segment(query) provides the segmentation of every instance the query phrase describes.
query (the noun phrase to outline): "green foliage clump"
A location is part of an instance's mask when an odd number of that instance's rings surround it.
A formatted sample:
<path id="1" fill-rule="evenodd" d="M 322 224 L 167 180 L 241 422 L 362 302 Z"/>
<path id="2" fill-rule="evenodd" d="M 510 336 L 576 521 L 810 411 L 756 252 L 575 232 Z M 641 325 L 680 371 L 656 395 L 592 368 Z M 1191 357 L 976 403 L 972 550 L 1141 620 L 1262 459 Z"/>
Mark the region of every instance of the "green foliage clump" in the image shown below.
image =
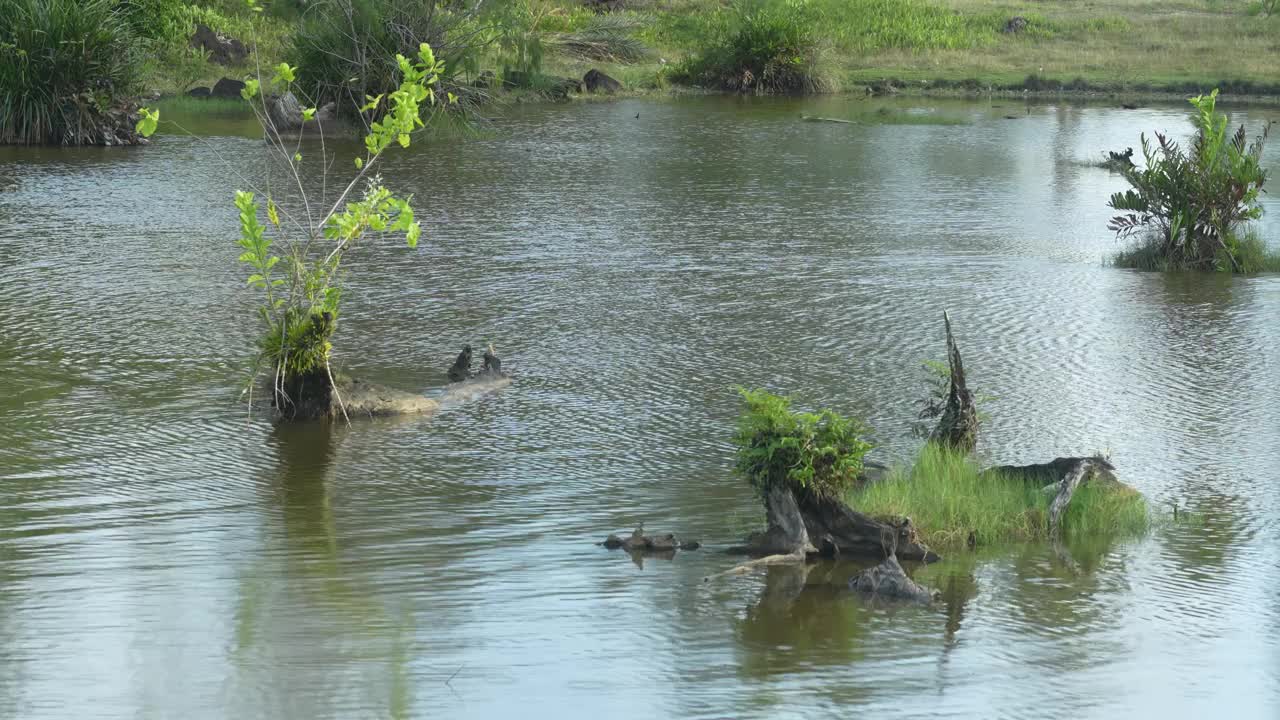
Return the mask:
<path id="1" fill-rule="evenodd" d="M 1248 272 L 1242 261 L 1252 249 L 1242 246 L 1244 224 L 1263 215 L 1258 199 L 1267 178 L 1259 160 L 1267 137 L 1266 130 L 1248 146 L 1243 124 L 1233 133 L 1228 132 L 1228 118 L 1215 110 L 1217 89 L 1209 95 L 1192 98 L 1196 131 L 1187 150 L 1166 135 L 1156 132 L 1154 145 L 1144 133 L 1141 139 L 1145 165 L 1121 169 L 1132 189 L 1111 196 L 1109 206 L 1122 213 L 1112 218 L 1108 225 L 1120 237 L 1139 236 L 1147 251 L 1119 256 L 1115 263 L 1122 266 L 1141 258 L 1149 264 L 1154 257 L 1164 268 Z"/>
<path id="2" fill-rule="evenodd" d="M 824 14 L 820 5 L 812 0 L 739 0 L 730 9 L 713 15 L 706 43 L 699 54 L 687 60 L 677 71 L 679 79 L 696 84 L 743 92 L 790 94 L 808 94 L 828 92 L 836 89 L 836 81 L 826 66 L 827 38 L 824 33 Z"/>
<path id="3" fill-rule="evenodd" d="M 409 147 L 413 133 L 424 126 L 423 113 L 439 103 L 435 88 L 444 69 L 428 44 L 421 44 L 413 60 L 398 54 L 395 59 L 399 84 L 391 92 L 367 98 L 358 111 L 381 118 L 370 123 L 363 155 L 352 158 L 355 174 L 317 223 L 312 220 L 312 202 L 302 178 L 302 158 L 297 145 L 282 137 L 271 117 L 266 89 L 277 95 L 291 93 L 309 99 L 296 84 L 299 69 L 281 62 L 269 81 L 249 77 L 241 94 L 253 110 L 266 133 L 267 147 L 285 168 L 289 184 L 302 198 L 292 214 L 267 194 L 263 203 L 255 192 L 237 191 L 234 199 L 240 221 L 240 261 L 249 268 L 247 284 L 262 294 L 257 314 L 263 326 L 255 375 L 270 378 L 274 406 L 287 416 L 294 416 L 300 406 L 313 409 L 305 412 L 327 413 L 333 382 L 329 359 L 342 296 L 343 263 L 347 253 L 367 236 L 389 233 L 402 234 L 410 247 L 415 247 L 422 232 L 408 198 L 395 197 L 372 171 L 385 152 L 393 146 Z M 146 136 L 157 130 L 158 110 L 143 108 L 138 130 Z M 305 107 L 300 114 L 303 122 L 315 118 L 316 107 Z M 321 144 L 321 167 L 329 167 L 329 157 Z M 363 184 L 363 196 L 358 200 L 350 199 Z"/>
<path id="4" fill-rule="evenodd" d="M 335 0 L 315 5 L 303 14 L 301 23 L 285 56 L 301 69 L 297 85 L 319 104 L 334 101 L 340 114 L 351 115 L 364 105 L 366 97 L 392 93 L 402 82 L 396 55 L 413 56 L 422 42 L 431 46 L 443 62 L 438 87 L 466 101 L 472 94 L 470 87 L 459 78 L 461 72 L 478 72 L 481 51 L 491 43 L 495 29 L 486 23 L 497 3 L 484 0 L 477 3 L 459 3 L 448 0 Z"/>
<path id="5" fill-rule="evenodd" d="M 863 457 L 873 446 L 863 437 L 867 430 L 861 422 L 827 410 L 817 413 L 793 412 L 790 407 L 790 400 L 762 390 L 740 389 L 746 408 L 740 419 L 734 438 L 737 449 L 736 473 L 747 480 L 761 496 L 777 485 L 825 496 L 840 496 L 852 486 L 863 470 Z"/>
<path id="6" fill-rule="evenodd" d="M 0 144 L 67 144 L 96 143 L 102 139 L 100 116 L 136 89 L 139 77 L 139 55 L 130 29 L 110 0 L 0 0 Z"/>
<path id="7" fill-rule="evenodd" d="M 1047 539 L 1049 508 L 1053 495 L 1037 484 L 981 471 L 968 455 L 928 442 L 920 452 L 912 468 L 894 467 L 885 479 L 857 487 L 846 496 L 851 506 L 873 516 L 910 516 L 928 545 L 953 546 L 965 543 L 971 534 L 979 544 Z M 1086 535 L 1143 533 L 1149 528 L 1147 504 L 1140 495 L 1125 485 L 1087 482 L 1078 487 L 1062 519 L 1064 533 Z"/>

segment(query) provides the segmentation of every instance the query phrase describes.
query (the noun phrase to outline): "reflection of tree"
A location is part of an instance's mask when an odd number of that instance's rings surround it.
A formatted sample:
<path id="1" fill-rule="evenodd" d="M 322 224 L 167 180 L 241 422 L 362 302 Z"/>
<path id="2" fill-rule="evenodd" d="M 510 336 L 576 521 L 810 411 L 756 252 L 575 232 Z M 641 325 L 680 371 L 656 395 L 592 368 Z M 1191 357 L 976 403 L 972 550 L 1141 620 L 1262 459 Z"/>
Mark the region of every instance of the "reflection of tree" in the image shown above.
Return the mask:
<path id="1" fill-rule="evenodd" d="M 847 566 L 803 565 L 769 566 L 760 595 L 737 623 L 735 633 L 742 656 L 738 671 L 754 682 L 801 672 L 816 665 L 843 667 L 859 661 L 865 654 L 861 641 L 866 632 L 868 608 L 844 589 Z M 755 709 L 772 704 L 773 698 L 766 691 L 746 701 Z M 845 694 L 858 691 L 848 688 L 832 688 L 847 701 L 857 700 Z"/>
<path id="2" fill-rule="evenodd" d="M 381 605 L 369 584 L 343 558 L 344 538 L 340 532 L 330 491 L 335 446 L 332 423 L 277 427 L 271 436 L 279 462 L 270 480 L 272 504 L 279 507 L 278 540 L 282 546 L 265 554 L 263 564 L 241 578 L 232 661 L 245 688 L 272 687 L 269 697 L 282 705 L 266 709 L 258 706 L 262 698 L 249 691 L 231 694 L 255 705 L 252 714 L 279 717 L 325 717 L 340 707 L 386 708 L 391 717 L 407 717 L 411 698 L 408 679 L 409 643 L 413 633 L 413 619 L 406 614 L 396 618 Z"/>

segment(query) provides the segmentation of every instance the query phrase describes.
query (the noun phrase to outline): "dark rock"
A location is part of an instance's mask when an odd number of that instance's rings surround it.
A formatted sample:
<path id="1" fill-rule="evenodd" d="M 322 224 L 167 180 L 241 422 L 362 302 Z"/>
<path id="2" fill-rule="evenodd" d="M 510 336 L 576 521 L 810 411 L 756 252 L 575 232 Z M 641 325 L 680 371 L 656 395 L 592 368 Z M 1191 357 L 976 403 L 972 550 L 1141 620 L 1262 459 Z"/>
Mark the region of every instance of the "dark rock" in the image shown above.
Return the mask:
<path id="1" fill-rule="evenodd" d="M 603 92 L 611 94 L 621 90 L 623 86 L 619 81 L 596 69 L 591 69 L 583 76 L 583 84 L 587 92 Z"/>
<path id="2" fill-rule="evenodd" d="M 891 555 L 878 565 L 860 572 L 849 581 L 849 588 L 854 591 L 878 598 L 927 604 L 933 601 L 934 597 L 933 593 L 917 584 L 907 575 L 895 557 Z"/>
<path id="3" fill-rule="evenodd" d="M 242 81 L 224 77 L 215 84 L 211 91 L 211 97 L 238 99 L 242 97 L 241 92 L 245 87 L 245 83 Z"/>
<path id="4" fill-rule="evenodd" d="M 318 109 L 310 121 L 304 120 L 304 108 L 293 93 L 287 92 L 282 95 L 269 97 L 267 101 L 267 112 L 270 120 L 277 133 L 306 133 L 320 130 L 324 126 L 336 121 L 335 104 L 331 102 Z"/>
<path id="5" fill-rule="evenodd" d="M 190 40 L 191 47 L 207 52 L 211 62 L 225 66 L 243 62 L 249 56 L 249 49 L 239 40 L 218 34 L 205 24 L 198 24 Z"/>
<path id="6" fill-rule="evenodd" d="M 1023 16 L 1014 16 L 1008 20 L 1001 30 L 1002 33 L 1011 34 L 1016 34 L 1025 30 L 1028 25 L 1028 21 Z"/>
<path id="7" fill-rule="evenodd" d="M 880 82 L 874 82 L 867 86 L 866 93 L 869 96 L 879 96 L 892 95 L 898 93 L 898 88 L 890 81 L 884 81 Z"/>
<path id="8" fill-rule="evenodd" d="M 196 87 L 187 91 L 186 95 L 193 97 L 198 97 L 205 98 L 211 96 L 211 89 L 207 87 Z"/>

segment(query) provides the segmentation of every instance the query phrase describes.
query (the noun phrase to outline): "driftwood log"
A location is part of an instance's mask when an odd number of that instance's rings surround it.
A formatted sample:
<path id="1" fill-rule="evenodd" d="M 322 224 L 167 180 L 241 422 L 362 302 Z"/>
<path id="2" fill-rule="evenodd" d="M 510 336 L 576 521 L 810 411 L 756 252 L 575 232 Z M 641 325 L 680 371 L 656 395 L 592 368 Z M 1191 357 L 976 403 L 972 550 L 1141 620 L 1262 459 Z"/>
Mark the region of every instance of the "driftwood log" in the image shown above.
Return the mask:
<path id="1" fill-rule="evenodd" d="M 672 533 L 646 535 L 643 530 L 643 522 L 629 535 L 622 537 L 612 533 L 600 544 L 609 549 L 622 549 L 628 552 L 655 553 L 673 553 L 677 550 L 694 550 L 700 547 L 700 543 L 693 541 L 681 541 Z"/>
<path id="2" fill-rule="evenodd" d="M 967 387 L 966 378 L 961 356 L 952 333 L 949 314 L 944 311 L 944 319 L 949 370 L 948 397 L 938 425 L 930 436 L 930 441 L 967 453 L 972 451 L 976 445 L 978 420 L 975 402 L 972 394 Z"/>
<path id="3" fill-rule="evenodd" d="M 1076 490 L 1086 482 L 1109 485 L 1116 489 L 1126 489 L 1132 492 L 1137 492 L 1118 480 L 1114 474 L 1115 467 L 1109 460 L 1100 455 L 1084 457 L 1059 457 L 1048 463 L 1017 466 L 1008 465 L 989 468 L 984 474 L 995 475 L 1042 486 L 1046 492 L 1052 492 L 1054 497 L 1050 504 L 1049 523 L 1051 537 L 1057 539 L 1061 533 L 1061 520 Z"/>

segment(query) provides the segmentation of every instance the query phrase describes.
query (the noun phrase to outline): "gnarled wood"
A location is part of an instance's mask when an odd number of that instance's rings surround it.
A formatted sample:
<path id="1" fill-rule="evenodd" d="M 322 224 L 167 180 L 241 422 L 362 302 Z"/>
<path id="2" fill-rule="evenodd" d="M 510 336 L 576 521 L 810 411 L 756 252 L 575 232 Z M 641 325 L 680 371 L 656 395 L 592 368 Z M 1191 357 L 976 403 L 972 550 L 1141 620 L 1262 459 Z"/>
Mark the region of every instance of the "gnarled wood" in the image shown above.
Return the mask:
<path id="1" fill-rule="evenodd" d="M 948 313 L 944 311 L 944 319 L 950 376 L 948 386 L 948 398 L 938 425 L 930 436 L 931 441 L 967 453 L 972 451 L 976 444 L 978 425 L 976 407 L 972 393 L 968 389 L 962 359 L 953 336 Z"/>
<path id="2" fill-rule="evenodd" d="M 833 543 L 840 554 L 879 558 L 896 554 L 897 558 L 927 562 L 938 561 L 939 557 L 920 542 L 915 529 L 909 518 L 880 520 L 856 511 L 840 500 L 802 492 L 797 499 L 800 513 L 804 521 L 808 536 Z"/>
<path id="3" fill-rule="evenodd" d="M 896 558 L 891 554 L 880 564 L 862 571 L 851 579 L 848 584 L 850 589 L 873 597 L 919 603 L 930 603 L 934 598 L 934 594 L 916 583 L 907 575 Z"/>
<path id="4" fill-rule="evenodd" d="M 764 499 L 766 510 L 767 529 L 761 533 L 754 533 L 748 537 L 747 544 L 730 548 L 729 552 L 752 555 L 788 555 L 796 553 L 806 554 L 817 552 L 810 539 L 805 518 L 801 514 L 800 508 L 792 491 L 780 486 L 775 486 L 767 492 Z"/>

